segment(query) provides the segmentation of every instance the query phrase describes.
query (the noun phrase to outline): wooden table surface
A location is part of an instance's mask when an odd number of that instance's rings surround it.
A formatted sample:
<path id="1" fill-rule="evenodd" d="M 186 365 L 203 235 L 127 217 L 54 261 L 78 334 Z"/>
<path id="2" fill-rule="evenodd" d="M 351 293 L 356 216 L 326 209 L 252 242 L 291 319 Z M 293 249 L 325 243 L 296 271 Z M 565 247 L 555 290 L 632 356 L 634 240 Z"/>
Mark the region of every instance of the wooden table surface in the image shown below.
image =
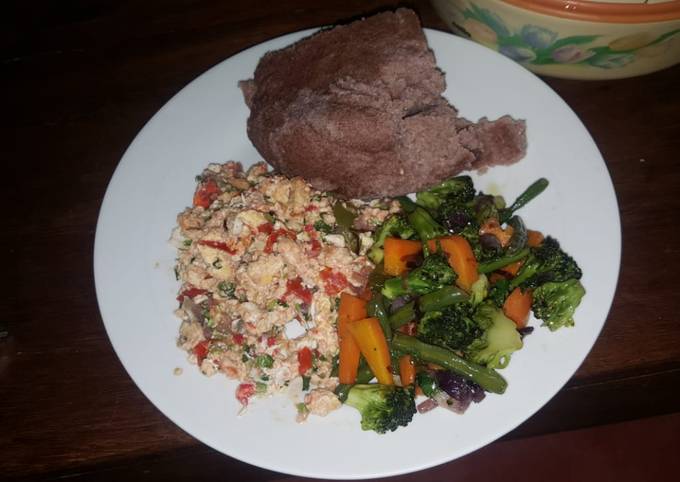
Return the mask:
<path id="1" fill-rule="evenodd" d="M 154 479 L 148 467 L 164 467 L 166 475 L 178 467 L 194 466 L 195 476 L 228 473 L 234 479 L 274 480 L 285 476 L 252 467 L 211 451 L 165 418 L 140 392 L 122 368 L 108 340 L 97 307 L 93 281 L 92 258 L 96 218 L 108 182 L 125 149 L 146 121 L 170 98 L 197 75 L 236 52 L 282 34 L 334 22 L 393 5 L 390 1 L 337 0 L 322 2 L 294 0 L 280 2 L 199 0 L 135 1 L 98 0 L 59 2 L 12 2 L 5 7 L 1 38 L 2 128 L 1 159 L 8 170 L 1 178 L 0 199 L 9 211 L 0 241 L 1 252 L 7 259 L 0 306 L 0 455 L 0 476 L 83 477 L 110 473 L 119 481 L 141 472 Z M 680 230 L 678 226 L 680 178 L 680 66 L 643 77 L 609 82 L 586 82 L 546 79 L 581 118 L 599 146 L 614 181 L 620 207 L 623 235 L 623 253 L 618 290 L 607 323 L 592 352 L 567 386 L 538 413 L 497 444 L 530 436 L 678 412 L 676 390 L 680 383 Z M 446 29 L 426 1 L 409 2 L 420 14 L 425 26 Z"/>

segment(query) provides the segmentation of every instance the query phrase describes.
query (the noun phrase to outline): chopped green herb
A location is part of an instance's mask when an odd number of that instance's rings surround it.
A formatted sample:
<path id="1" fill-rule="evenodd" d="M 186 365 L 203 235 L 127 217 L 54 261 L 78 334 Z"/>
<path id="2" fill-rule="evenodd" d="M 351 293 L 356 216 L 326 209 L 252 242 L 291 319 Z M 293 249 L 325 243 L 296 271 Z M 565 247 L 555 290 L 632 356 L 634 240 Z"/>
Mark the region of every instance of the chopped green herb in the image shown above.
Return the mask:
<path id="1" fill-rule="evenodd" d="M 218 354 L 222 353 L 227 349 L 225 344 L 221 343 L 211 343 L 209 349 L 209 354 Z"/>
<path id="2" fill-rule="evenodd" d="M 256 393 L 261 395 L 262 394 L 266 393 L 267 389 L 267 385 L 264 383 L 260 382 L 256 382 Z"/>
<path id="3" fill-rule="evenodd" d="M 260 376 L 260 379 L 264 381 L 269 381 L 270 379 L 271 378 L 267 375 L 264 375 L 264 374 Z"/>
<path id="4" fill-rule="evenodd" d="M 228 298 L 234 298 L 234 292 L 236 287 L 234 283 L 228 283 L 224 281 L 223 281 L 218 284 L 217 289 L 218 287 L 218 293 L 222 296 Z"/>
<path id="5" fill-rule="evenodd" d="M 176 265 L 174 268 L 173 268 L 176 280 L 179 280 L 180 278 L 179 270 L 178 269 Z"/>
<path id="6" fill-rule="evenodd" d="M 192 240 L 190 239 L 186 239 L 183 241 L 183 245 L 187 247 L 191 246 L 192 242 Z"/>
<path id="7" fill-rule="evenodd" d="M 221 260 L 218 258 L 217 258 L 213 261 L 212 266 L 217 269 L 221 269 L 223 266 Z"/>
<path id="8" fill-rule="evenodd" d="M 278 299 L 276 301 L 278 305 L 283 306 L 281 307 L 287 308 L 289 306 L 285 301 Z"/>
<path id="9" fill-rule="evenodd" d="M 296 404 L 296 408 L 299 415 L 304 415 L 308 413 L 309 411 L 307 407 L 304 403 L 301 402 Z"/>
<path id="10" fill-rule="evenodd" d="M 261 368 L 270 368 L 272 367 L 274 362 L 273 358 L 269 355 L 268 354 L 264 354 L 259 356 L 258 356 L 255 361 L 256 365 Z"/>
<path id="11" fill-rule="evenodd" d="M 331 376 L 337 377 L 338 376 L 339 362 L 339 355 L 335 354 L 337 355 L 334 355 L 332 361 Z"/>
<path id="12" fill-rule="evenodd" d="M 315 230 L 322 232 L 325 234 L 328 234 L 334 229 L 323 220 L 319 218 L 319 220 L 315 222 L 313 226 Z"/>
<path id="13" fill-rule="evenodd" d="M 203 177 L 202 175 L 199 175 L 195 176 L 195 181 L 197 182 L 201 182 L 203 181 Z"/>
<path id="14" fill-rule="evenodd" d="M 310 384 L 310 377 L 308 376 L 303 376 L 302 379 L 303 384 L 302 385 L 302 390 L 305 391 L 309 390 Z"/>

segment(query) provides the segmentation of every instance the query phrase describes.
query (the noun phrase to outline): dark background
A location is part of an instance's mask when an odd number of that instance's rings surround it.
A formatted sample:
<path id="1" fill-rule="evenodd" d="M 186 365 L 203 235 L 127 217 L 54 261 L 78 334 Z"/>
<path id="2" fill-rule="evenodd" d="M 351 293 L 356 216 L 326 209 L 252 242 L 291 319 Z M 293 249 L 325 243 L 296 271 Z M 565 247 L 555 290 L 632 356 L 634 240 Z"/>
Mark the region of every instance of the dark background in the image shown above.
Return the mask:
<path id="1" fill-rule="evenodd" d="M 197 75 L 239 51 L 281 34 L 332 23 L 397 4 L 389 1 L 117 1 L 7 2 L 3 4 L 0 49 L 2 123 L 0 201 L 6 212 L 0 244 L 4 262 L 0 318 L 0 477 L 96 479 L 208 479 L 294 480 L 283 475 L 254 468 L 212 451 L 173 425 L 150 404 L 125 373 L 106 337 L 94 294 L 92 255 L 97 214 L 108 182 L 121 155 L 146 121 L 170 98 Z M 567 480 L 599 477 L 604 480 L 671 480 L 680 467 L 674 452 L 680 441 L 677 389 L 680 385 L 679 258 L 678 241 L 680 122 L 680 66 L 642 77 L 615 81 L 587 82 L 546 79 L 583 120 L 604 155 L 618 195 L 623 233 L 623 253 L 619 285 L 610 316 L 594 349 L 568 385 L 537 414 L 499 442 L 462 459 L 401 480 L 488 480 L 502 476 L 505 480 Z M 427 27 L 446 29 L 426 1 L 400 3 L 415 7 Z"/>

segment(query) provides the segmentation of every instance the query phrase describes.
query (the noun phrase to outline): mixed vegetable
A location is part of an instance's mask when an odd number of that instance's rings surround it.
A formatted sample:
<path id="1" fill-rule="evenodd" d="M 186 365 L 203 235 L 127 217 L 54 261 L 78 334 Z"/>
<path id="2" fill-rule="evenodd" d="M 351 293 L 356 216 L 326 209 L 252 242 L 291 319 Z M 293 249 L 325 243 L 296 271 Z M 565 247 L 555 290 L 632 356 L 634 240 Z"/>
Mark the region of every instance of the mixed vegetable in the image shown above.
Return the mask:
<path id="1" fill-rule="evenodd" d="M 287 391 L 296 402 L 299 422 L 311 415 L 324 416 L 345 404 L 360 410 L 362 429 L 383 433 L 409 424 L 415 413 L 442 407 L 459 414 L 485 397 L 486 392 L 502 394 L 508 385 L 498 370 L 506 367 L 533 328 L 527 325 L 531 313 L 552 331 L 574 324 L 574 313 L 584 295 L 580 268 L 553 238 L 528 228 L 516 212 L 547 188 L 548 180 L 538 179 L 508 207 L 502 197 L 477 192 L 469 176 L 454 177 L 412 198 L 343 201 L 314 189 L 301 178 L 288 178 L 272 172 L 262 163 L 244 171 L 239 163 L 211 164 L 198 178 L 192 206 L 181 212 L 172 239 L 179 252 L 174 274 L 181 283 L 176 314 L 182 320 L 177 343 L 207 377 L 219 372 L 239 381 L 235 394 L 243 412 L 252 400 Z"/>
<path id="2" fill-rule="evenodd" d="M 487 392 L 502 394 L 508 385 L 497 370 L 507 367 L 513 353 L 523 347 L 523 338 L 534 329 L 527 324 L 531 313 L 552 331 L 574 324 L 573 315 L 586 291 L 580 283 L 581 271 L 574 259 L 562 250 L 557 240 L 527 228 L 516 212 L 542 192 L 548 185 L 546 178 L 537 180 L 508 207 L 502 197 L 477 192 L 470 177 L 460 175 L 416 195 L 415 201 L 405 197 L 399 198 L 401 211 L 390 215 L 376 230 L 368 256 L 376 266 L 361 297 L 342 292 L 339 305 L 338 332 L 339 340 L 338 375 L 340 383 L 334 392 L 340 400 L 362 412 L 362 429 L 382 433 L 409 424 L 416 410 L 422 413 L 439 406 L 462 414 L 472 402 L 480 402 Z M 427 398 L 416 407 L 415 399 L 420 393 Z M 366 383 L 374 375 L 377 383 Z"/>

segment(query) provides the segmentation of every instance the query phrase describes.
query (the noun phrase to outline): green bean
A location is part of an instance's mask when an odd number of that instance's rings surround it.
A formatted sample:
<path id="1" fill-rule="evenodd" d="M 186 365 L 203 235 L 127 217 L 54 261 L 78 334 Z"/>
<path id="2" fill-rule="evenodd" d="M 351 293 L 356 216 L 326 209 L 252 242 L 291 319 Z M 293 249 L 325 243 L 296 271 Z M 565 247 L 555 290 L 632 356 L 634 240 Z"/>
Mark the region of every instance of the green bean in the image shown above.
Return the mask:
<path id="1" fill-rule="evenodd" d="M 410 354 L 421 361 L 429 363 L 434 363 L 450 370 L 464 377 L 473 381 L 486 390 L 495 393 L 502 394 L 507 387 L 507 383 L 505 379 L 494 370 L 471 362 L 460 357 L 453 352 L 444 348 L 424 343 L 414 337 L 398 332 L 394 334 L 393 345 L 399 351 Z"/>
<path id="2" fill-rule="evenodd" d="M 384 334 L 389 346 L 392 336 L 392 332 L 390 324 L 388 320 L 388 315 L 384 305 L 384 299 L 382 294 L 378 291 L 376 291 L 368 303 L 366 308 L 369 316 L 378 319 L 383 330 Z"/>
<path id="3" fill-rule="evenodd" d="M 525 258 L 529 253 L 529 248 L 525 248 L 515 254 L 506 256 L 484 263 L 480 263 L 478 266 L 478 272 L 484 274 L 490 273 L 507 265 Z"/>
<path id="4" fill-rule="evenodd" d="M 389 324 L 392 329 L 396 329 L 415 319 L 416 318 L 415 305 L 415 301 L 412 301 L 403 306 L 389 316 Z"/>
<path id="5" fill-rule="evenodd" d="M 533 183 L 521 194 L 517 198 L 509 208 L 506 208 L 501 211 L 500 222 L 503 223 L 507 221 L 512 215 L 516 211 L 525 205 L 541 193 L 547 188 L 549 181 L 544 178 L 540 178 Z"/>
<path id="6" fill-rule="evenodd" d="M 445 287 L 430 293 L 424 295 L 419 298 L 419 307 L 421 311 L 431 311 L 440 310 L 445 307 L 468 300 L 468 295 L 462 290 L 454 286 L 445 286 Z"/>

